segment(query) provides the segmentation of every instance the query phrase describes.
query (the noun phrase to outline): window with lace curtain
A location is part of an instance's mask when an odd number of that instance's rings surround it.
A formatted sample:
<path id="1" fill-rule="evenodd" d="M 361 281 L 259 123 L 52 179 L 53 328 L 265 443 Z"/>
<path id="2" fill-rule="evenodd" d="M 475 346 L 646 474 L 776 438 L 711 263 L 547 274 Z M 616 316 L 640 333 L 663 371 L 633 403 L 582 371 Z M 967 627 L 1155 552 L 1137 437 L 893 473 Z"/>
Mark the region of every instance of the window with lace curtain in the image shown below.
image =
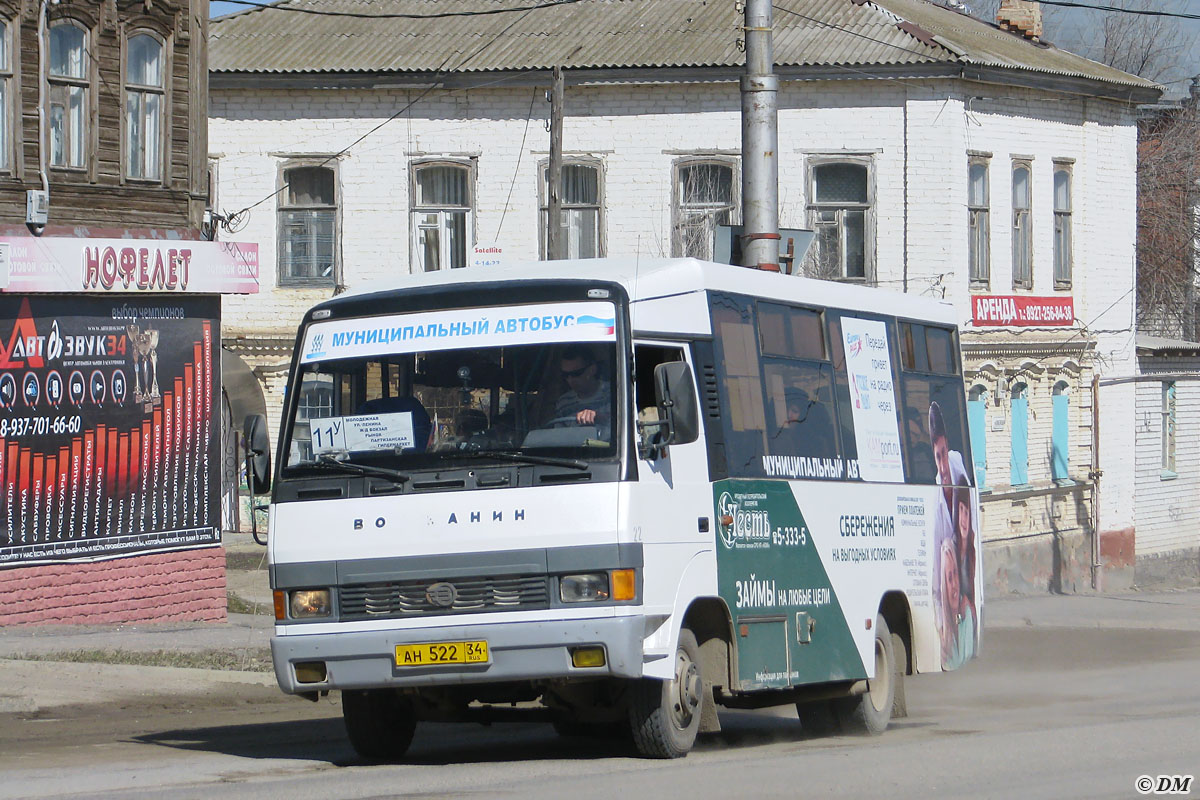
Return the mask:
<path id="1" fill-rule="evenodd" d="M 808 205 L 809 226 L 817 233 L 806 270 L 813 277 L 836 280 L 869 281 L 874 279 L 873 191 L 870 159 L 836 160 L 814 159 L 809 162 Z"/>
<path id="2" fill-rule="evenodd" d="M 126 176 L 133 179 L 159 181 L 162 176 L 162 124 L 165 100 L 164 79 L 164 46 L 161 40 L 148 33 L 137 33 L 127 38 L 125 74 L 125 136 Z"/>
<path id="3" fill-rule="evenodd" d="M 48 67 L 49 107 L 48 111 L 50 162 L 54 167 L 81 168 L 86 167 L 89 109 L 90 81 L 86 31 L 75 21 L 67 19 L 52 23 L 49 33 L 49 63 Z"/>
<path id="4" fill-rule="evenodd" d="M 474 213 L 472 184 L 473 172 L 471 165 L 459 163 L 436 162 L 415 164 L 411 172 L 411 248 L 414 270 L 423 272 L 466 267 L 468 252 L 473 242 Z"/>
<path id="5" fill-rule="evenodd" d="M 278 217 L 279 277 L 280 285 L 335 285 L 337 280 L 338 256 L 337 236 L 338 208 L 337 174 L 333 163 L 301 163 L 287 163 L 282 170 L 283 185 L 279 194 Z"/>
<path id="6" fill-rule="evenodd" d="M 673 219 L 672 256 L 712 259 L 716 225 L 734 224 L 737 204 L 735 167 L 733 160 L 696 158 L 678 161 L 674 166 L 673 183 Z"/>
<path id="7" fill-rule="evenodd" d="M 572 259 L 601 257 L 604 253 L 602 218 L 602 173 L 598 162 L 565 161 L 562 168 L 560 195 L 561 203 L 560 223 L 566 251 L 564 257 Z M 544 161 L 541 170 L 542 179 L 540 184 L 541 232 L 540 252 L 543 259 L 548 257 L 547 249 L 549 218 L 549 199 L 548 166 Z"/>

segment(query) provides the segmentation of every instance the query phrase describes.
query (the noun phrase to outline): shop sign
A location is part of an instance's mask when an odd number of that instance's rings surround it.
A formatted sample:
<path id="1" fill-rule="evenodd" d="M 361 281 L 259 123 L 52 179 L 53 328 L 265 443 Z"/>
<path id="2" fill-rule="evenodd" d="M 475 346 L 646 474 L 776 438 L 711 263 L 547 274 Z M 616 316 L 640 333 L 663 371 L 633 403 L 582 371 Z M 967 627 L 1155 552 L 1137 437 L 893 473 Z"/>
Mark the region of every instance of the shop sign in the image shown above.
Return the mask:
<path id="1" fill-rule="evenodd" d="M 1073 297 L 1069 296 L 1024 296 L 972 295 L 972 317 L 974 326 L 1017 326 L 1024 327 L 1069 326 L 1074 323 Z"/>
<path id="2" fill-rule="evenodd" d="M 234 242 L 168 239 L 96 239 L 92 238 L 0 236 L 0 291 L 13 293 L 42 292 L 253 294 L 259 291 L 258 245 Z"/>

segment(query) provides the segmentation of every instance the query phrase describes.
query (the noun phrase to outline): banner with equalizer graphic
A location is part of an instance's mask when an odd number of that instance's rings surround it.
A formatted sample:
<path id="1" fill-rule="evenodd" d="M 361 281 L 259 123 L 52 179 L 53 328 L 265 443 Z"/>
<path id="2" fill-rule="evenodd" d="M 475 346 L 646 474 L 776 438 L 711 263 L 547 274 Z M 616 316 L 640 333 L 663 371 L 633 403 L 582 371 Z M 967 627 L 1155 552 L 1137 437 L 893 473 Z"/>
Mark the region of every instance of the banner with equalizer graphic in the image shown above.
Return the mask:
<path id="1" fill-rule="evenodd" d="M 0 567 L 68 560 L 88 560 L 142 552 L 189 548 L 219 542 L 219 325 L 220 299 L 215 296 L 131 296 L 96 298 L 84 296 L 0 295 Z"/>

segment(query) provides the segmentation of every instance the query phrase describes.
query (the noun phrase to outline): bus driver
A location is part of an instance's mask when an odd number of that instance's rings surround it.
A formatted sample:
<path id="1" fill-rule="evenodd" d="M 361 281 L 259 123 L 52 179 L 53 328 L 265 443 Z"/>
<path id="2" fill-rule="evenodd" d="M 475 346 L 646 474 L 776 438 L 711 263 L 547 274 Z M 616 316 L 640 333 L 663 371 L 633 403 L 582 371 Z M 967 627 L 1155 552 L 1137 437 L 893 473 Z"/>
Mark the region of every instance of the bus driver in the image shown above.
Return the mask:
<path id="1" fill-rule="evenodd" d="M 557 420 L 565 420 L 573 417 L 578 425 L 595 425 L 598 419 L 609 417 L 612 400 L 611 384 L 600 376 L 599 364 L 590 348 L 579 345 L 571 345 L 566 348 L 561 356 L 560 369 L 568 388 L 556 401 L 553 417 Z"/>

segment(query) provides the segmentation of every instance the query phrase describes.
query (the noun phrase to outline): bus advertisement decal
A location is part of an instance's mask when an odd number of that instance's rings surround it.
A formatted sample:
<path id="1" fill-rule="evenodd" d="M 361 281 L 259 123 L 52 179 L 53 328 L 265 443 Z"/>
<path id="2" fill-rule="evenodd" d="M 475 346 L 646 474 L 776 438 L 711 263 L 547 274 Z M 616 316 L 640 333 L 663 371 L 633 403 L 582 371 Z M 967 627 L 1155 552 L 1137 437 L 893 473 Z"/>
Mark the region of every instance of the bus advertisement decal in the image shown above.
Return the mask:
<path id="1" fill-rule="evenodd" d="M 713 486 L 717 523 L 718 590 L 734 615 L 741 689 L 776 688 L 822 681 L 865 678 L 865 666 L 840 606 L 837 591 L 829 579 L 808 525 L 787 482 L 727 479 Z"/>

